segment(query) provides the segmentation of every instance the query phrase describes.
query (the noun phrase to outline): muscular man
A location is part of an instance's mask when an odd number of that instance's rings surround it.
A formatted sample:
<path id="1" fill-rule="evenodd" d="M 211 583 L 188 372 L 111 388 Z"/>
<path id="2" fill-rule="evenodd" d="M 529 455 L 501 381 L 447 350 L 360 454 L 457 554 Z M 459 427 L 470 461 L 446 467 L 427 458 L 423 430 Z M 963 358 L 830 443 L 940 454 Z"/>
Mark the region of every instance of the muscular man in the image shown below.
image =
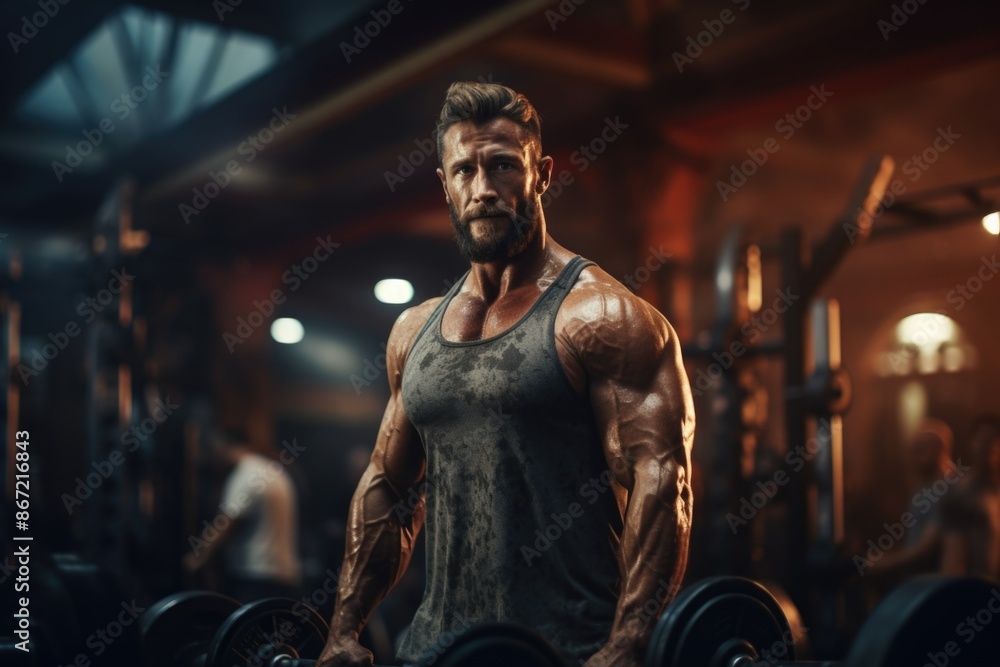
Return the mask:
<path id="1" fill-rule="evenodd" d="M 553 174 L 553 159 L 542 154 L 539 117 L 527 98 L 497 84 L 455 83 L 449 88 L 437 125 L 440 176 L 460 250 L 472 263 L 469 272 L 445 295 L 405 311 L 394 324 L 387 346 L 387 369 L 391 393 L 370 463 L 351 502 L 348 543 L 322 667 L 371 665 L 371 654 L 357 643 L 358 634 L 374 609 L 404 572 L 426 517 L 427 580 L 424 597 L 398 654 L 401 661 L 416 662 L 441 634 L 489 619 L 529 626 L 550 640 L 572 664 L 640 666 L 657 613 L 675 594 L 685 572 L 692 512 L 689 472 L 694 425 L 693 405 L 676 334 L 662 315 L 597 266 L 560 246 L 548 235 L 540 200 Z M 405 500 L 416 487 L 425 499 L 415 508 Z"/>

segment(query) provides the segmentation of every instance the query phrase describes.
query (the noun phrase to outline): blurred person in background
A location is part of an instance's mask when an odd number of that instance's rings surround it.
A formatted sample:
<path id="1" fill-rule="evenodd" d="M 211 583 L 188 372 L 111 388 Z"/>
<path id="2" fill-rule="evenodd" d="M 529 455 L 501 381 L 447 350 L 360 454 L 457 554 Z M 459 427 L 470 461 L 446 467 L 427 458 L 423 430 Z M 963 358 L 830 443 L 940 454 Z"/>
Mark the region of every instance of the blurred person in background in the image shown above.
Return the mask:
<path id="1" fill-rule="evenodd" d="M 961 472 L 952 461 L 953 437 L 951 428 L 943 421 L 936 419 L 925 419 L 908 445 L 906 463 L 911 481 L 910 500 L 906 513 L 913 517 L 904 524 L 905 532 L 896 545 L 871 566 L 870 571 L 891 588 L 902 579 L 922 573 L 940 571 L 943 545 L 943 512 L 944 500 L 960 480 Z M 947 484 L 946 488 L 941 486 L 942 479 Z M 947 489 L 943 494 L 937 493 L 943 488 Z"/>
<path id="2" fill-rule="evenodd" d="M 238 431 L 223 431 L 215 437 L 213 444 L 215 463 L 229 472 L 224 485 L 218 513 L 208 523 L 214 530 L 212 540 L 206 533 L 193 550 L 185 556 L 184 565 L 189 572 L 203 572 L 209 564 L 217 562 L 221 568 L 221 590 L 243 603 L 262 598 L 274 596 L 295 597 L 301 581 L 301 571 L 298 534 L 298 510 L 295 487 L 285 465 L 288 452 L 265 446 L 254 448 L 245 434 Z"/>
<path id="3" fill-rule="evenodd" d="M 1000 421 L 993 419 L 983 419 L 976 426 L 972 440 L 973 471 L 956 486 L 951 500 L 945 506 L 945 521 L 943 569 L 946 574 L 984 576 L 1000 581 Z"/>

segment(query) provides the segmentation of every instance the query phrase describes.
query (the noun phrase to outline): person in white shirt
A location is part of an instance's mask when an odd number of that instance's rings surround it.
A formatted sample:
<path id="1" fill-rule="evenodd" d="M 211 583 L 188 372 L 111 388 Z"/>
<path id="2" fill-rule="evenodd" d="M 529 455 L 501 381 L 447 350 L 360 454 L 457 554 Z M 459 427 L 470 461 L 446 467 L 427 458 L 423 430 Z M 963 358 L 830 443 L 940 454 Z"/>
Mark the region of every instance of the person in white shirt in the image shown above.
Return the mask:
<path id="1" fill-rule="evenodd" d="M 214 539 L 202 539 L 194 550 L 185 557 L 185 568 L 193 572 L 201 571 L 218 557 L 222 566 L 222 591 L 242 602 L 273 596 L 294 597 L 301 582 L 301 567 L 298 544 L 298 511 L 295 488 L 282 457 L 286 452 L 267 448 L 257 452 L 241 433 L 227 432 L 217 436 L 213 445 L 215 455 L 220 464 L 232 468 L 225 482 L 218 513 L 208 522 L 213 528 Z"/>

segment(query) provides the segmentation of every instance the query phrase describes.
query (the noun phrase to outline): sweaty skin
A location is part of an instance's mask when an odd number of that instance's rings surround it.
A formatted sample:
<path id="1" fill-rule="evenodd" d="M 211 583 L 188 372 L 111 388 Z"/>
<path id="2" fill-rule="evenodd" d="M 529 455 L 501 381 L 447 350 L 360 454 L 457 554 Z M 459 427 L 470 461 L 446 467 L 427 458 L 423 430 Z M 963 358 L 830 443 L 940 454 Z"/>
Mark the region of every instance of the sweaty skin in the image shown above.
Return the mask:
<path id="1" fill-rule="evenodd" d="M 561 305 L 555 324 L 557 354 L 575 390 L 590 401 L 609 468 L 615 472 L 616 495 L 625 515 L 619 549 L 622 585 L 608 644 L 587 662 L 585 667 L 640 666 L 657 616 L 642 608 L 652 599 L 662 608 L 674 598 L 685 572 L 692 515 L 690 453 L 694 431 L 693 402 L 675 331 L 661 314 L 598 267 L 586 267 Z M 529 242 L 512 256 L 472 264 L 470 275 L 443 315 L 442 334 L 450 341 L 472 341 L 502 333 L 517 323 L 574 255 L 548 237 L 538 199 L 548 186 L 553 165 L 510 119 L 501 118 L 479 125 L 463 120 L 445 132 L 443 166 L 438 171 L 447 201 L 477 242 L 504 235 L 514 223 L 509 217 L 476 218 L 476 214 L 499 205 L 511 211 L 535 210 Z M 405 311 L 394 325 L 387 344 L 387 372 L 391 392 L 370 463 L 351 501 L 346 553 L 328 642 L 319 662 L 320 667 L 371 666 L 372 654 L 357 643 L 359 633 L 376 607 L 405 571 L 424 520 L 424 505 L 403 519 L 392 509 L 422 484 L 426 469 L 422 445 L 402 406 L 401 382 L 407 356 L 418 333 L 439 302 L 439 297 Z"/>

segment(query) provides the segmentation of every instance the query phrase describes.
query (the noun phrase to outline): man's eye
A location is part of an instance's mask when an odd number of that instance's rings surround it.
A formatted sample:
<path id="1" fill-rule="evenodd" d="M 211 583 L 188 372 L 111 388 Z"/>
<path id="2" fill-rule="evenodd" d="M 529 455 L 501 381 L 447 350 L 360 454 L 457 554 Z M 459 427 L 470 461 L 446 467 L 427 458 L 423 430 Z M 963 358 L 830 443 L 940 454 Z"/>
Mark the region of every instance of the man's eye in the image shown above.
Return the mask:
<path id="1" fill-rule="evenodd" d="M 465 166 L 461 166 L 457 168 L 457 173 L 465 175 L 470 173 L 472 172 L 472 168 L 470 166 L 466 165 Z"/>
<path id="2" fill-rule="evenodd" d="M 502 171 L 509 170 L 514 168 L 513 164 L 509 162 L 498 162 L 497 165 L 497 169 Z"/>

